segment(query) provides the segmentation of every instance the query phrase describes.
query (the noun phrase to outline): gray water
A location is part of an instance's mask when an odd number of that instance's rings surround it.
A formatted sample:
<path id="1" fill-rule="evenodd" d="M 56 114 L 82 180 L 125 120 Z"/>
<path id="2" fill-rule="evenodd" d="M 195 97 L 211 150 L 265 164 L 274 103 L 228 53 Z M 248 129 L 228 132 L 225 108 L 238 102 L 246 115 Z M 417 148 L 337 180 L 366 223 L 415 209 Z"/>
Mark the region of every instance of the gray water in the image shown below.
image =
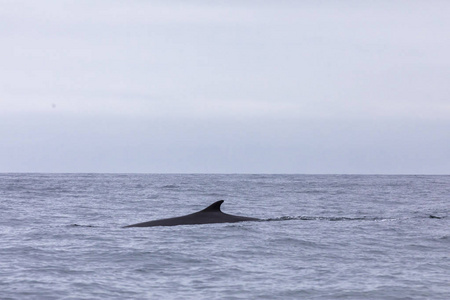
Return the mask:
<path id="1" fill-rule="evenodd" d="M 450 176 L 243 175 L 27 174 L 0 174 L 0 299 L 450 299 L 450 248 L 449 215 Z M 221 209 L 227 213 L 259 218 L 263 221 L 226 224 L 215 224 L 141 228 L 120 228 L 125 225 L 161 218 L 179 216 L 197 211 L 220 199 L 226 200 Z"/>

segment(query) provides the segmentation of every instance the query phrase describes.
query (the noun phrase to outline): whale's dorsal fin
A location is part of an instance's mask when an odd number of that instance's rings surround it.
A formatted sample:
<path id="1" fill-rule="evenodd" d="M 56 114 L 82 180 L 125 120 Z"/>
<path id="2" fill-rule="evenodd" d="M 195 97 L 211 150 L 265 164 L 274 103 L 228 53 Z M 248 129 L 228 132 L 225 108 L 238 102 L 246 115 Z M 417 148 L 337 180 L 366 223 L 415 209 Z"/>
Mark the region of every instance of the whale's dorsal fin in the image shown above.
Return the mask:
<path id="1" fill-rule="evenodd" d="M 220 208 L 221 204 L 225 201 L 224 200 L 220 200 L 212 204 L 206 208 L 201 211 L 203 212 L 221 212 Z"/>

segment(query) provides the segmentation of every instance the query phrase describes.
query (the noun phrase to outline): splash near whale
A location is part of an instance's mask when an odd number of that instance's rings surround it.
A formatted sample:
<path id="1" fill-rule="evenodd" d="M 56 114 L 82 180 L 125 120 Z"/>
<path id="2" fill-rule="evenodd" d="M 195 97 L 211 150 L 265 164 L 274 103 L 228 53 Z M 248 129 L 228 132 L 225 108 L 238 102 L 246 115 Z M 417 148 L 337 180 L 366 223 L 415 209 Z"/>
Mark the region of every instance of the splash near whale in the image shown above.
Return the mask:
<path id="1" fill-rule="evenodd" d="M 162 219 L 139 223 L 126 226 L 122 228 L 139 227 L 169 226 L 188 225 L 208 224 L 215 223 L 232 223 L 246 221 L 259 221 L 260 219 L 248 217 L 232 215 L 224 213 L 221 211 L 220 207 L 225 200 L 219 200 L 201 211 L 183 216 L 171 218 Z"/>

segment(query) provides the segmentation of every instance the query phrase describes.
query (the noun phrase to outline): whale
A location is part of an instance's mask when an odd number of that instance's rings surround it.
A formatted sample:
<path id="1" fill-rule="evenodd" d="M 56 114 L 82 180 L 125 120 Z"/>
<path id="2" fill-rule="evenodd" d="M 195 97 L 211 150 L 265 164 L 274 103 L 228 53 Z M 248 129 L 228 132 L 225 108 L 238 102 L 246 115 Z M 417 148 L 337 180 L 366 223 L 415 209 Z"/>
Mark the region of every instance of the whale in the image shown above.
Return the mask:
<path id="1" fill-rule="evenodd" d="M 202 210 L 194 213 L 178 217 L 162 219 L 145 222 L 124 226 L 123 228 L 138 227 L 170 226 L 187 225 L 209 224 L 214 223 L 231 223 L 247 221 L 259 221 L 260 219 L 248 217 L 232 215 L 228 214 L 222 212 L 220 208 L 224 200 L 219 200 Z"/>

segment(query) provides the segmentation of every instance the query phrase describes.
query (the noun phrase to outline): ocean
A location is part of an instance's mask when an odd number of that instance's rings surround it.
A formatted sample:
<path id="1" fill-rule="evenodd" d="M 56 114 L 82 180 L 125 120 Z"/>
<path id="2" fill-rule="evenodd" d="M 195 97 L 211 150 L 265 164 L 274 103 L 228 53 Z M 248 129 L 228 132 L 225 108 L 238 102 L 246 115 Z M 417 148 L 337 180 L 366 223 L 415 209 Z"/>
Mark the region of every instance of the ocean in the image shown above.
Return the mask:
<path id="1" fill-rule="evenodd" d="M 0 299 L 292 299 L 450 299 L 450 176 L 298 175 L 143 174 L 3 174 L 0 179 Z M 180 216 L 201 210 L 217 200 L 225 200 L 221 211 L 231 214 L 258 218 L 262 221 L 164 227 L 126 228 L 122 226 L 156 219 Z"/>

